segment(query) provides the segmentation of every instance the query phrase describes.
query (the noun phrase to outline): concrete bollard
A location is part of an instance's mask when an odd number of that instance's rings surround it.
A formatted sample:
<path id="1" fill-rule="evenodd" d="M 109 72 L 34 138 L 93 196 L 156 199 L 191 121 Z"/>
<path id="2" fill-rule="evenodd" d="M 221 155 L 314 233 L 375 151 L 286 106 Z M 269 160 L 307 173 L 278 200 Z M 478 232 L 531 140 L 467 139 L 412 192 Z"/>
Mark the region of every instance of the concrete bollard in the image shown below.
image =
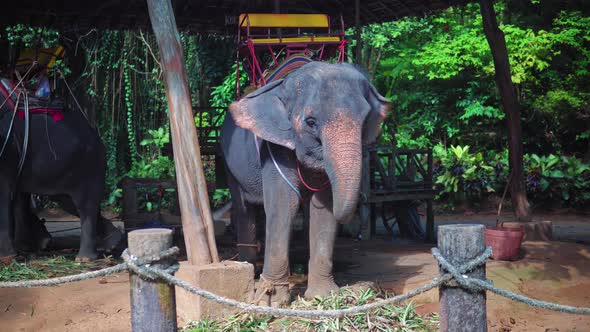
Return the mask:
<path id="1" fill-rule="evenodd" d="M 487 332 L 486 297 L 486 292 L 482 291 L 474 293 L 460 288 L 441 286 L 439 290 L 440 316 L 440 331 L 447 332 Z M 438 247 L 443 257 L 454 266 L 463 264 L 481 255 L 485 251 L 484 225 L 445 225 L 438 227 Z M 467 276 L 471 278 L 485 279 L 485 264 L 468 273 Z"/>
<path id="2" fill-rule="evenodd" d="M 130 270 L 130 291 L 132 331 L 152 331 L 173 332 L 177 331 L 176 303 L 174 286 L 169 285 L 165 282 L 144 280 Z M 172 231 L 168 229 L 161 229 L 155 228 L 131 231 L 128 235 L 128 246 L 129 254 L 138 257 L 151 256 L 156 255 L 172 246 Z M 172 260 L 168 259 L 151 265 L 152 267 L 165 268 L 169 267 Z"/>

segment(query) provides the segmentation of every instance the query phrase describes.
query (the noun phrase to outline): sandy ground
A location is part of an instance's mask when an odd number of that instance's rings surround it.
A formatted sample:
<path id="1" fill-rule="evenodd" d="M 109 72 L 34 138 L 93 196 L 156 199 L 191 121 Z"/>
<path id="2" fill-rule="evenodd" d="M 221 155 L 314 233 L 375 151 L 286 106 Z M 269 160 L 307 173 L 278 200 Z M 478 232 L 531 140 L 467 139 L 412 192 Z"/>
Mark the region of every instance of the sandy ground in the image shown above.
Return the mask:
<path id="1" fill-rule="evenodd" d="M 129 284 L 127 274 L 123 273 L 101 280 L 92 280 L 53 287 L 25 289 L 0 289 L 0 331 L 130 331 Z M 576 306 L 590 306 L 590 247 L 587 243 L 590 239 L 590 222 L 588 216 L 572 215 L 544 215 L 537 218 L 554 220 L 554 236 L 561 241 L 552 243 L 528 242 L 523 245 L 523 258 L 514 262 L 490 261 L 487 266 L 487 275 L 497 286 L 541 299 Z M 339 239 L 335 253 L 335 276 L 340 285 L 368 280 L 378 282 L 380 286 L 398 293 L 415 288 L 431 280 L 438 272 L 438 268 L 430 253 L 430 246 L 383 238 L 359 242 L 348 239 Z M 533 308 L 504 299 L 488 293 L 488 331 L 590 331 L 590 317 L 564 314 Z M 495 222 L 495 215 L 437 216 L 437 223 L 472 222 L 491 224 Z M 414 299 L 420 313 L 438 312 L 438 291 L 433 290 Z M 47 223 L 50 230 L 74 228 L 78 223 L 63 221 L 59 223 Z M 56 233 L 68 236 L 76 235 L 74 231 Z"/>

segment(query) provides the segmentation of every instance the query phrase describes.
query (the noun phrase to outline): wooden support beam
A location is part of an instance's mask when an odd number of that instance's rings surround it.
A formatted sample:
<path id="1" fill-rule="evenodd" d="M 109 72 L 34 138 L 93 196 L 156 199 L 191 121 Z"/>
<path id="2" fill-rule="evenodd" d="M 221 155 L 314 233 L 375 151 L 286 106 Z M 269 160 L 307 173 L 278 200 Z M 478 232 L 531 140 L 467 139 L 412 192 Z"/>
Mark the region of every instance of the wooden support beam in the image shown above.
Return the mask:
<path id="1" fill-rule="evenodd" d="M 514 85 L 511 79 L 511 73 L 509 59 L 504 35 L 498 26 L 492 0 L 480 0 L 480 9 L 483 21 L 483 29 L 492 53 L 495 70 L 495 77 L 497 86 L 501 97 L 502 107 L 506 115 L 507 123 L 509 131 L 509 163 L 511 175 L 511 183 L 509 183 L 512 202 L 517 219 L 525 221 L 530 221 L 530 206 L 527 199 L 524 178 L 522 133 L 521 122 L 521 112 Z"/>
<path id="2" fill-rule="evenodd" d="M 150 19 L 159 48 L 162 68 L 166 85 L 174 159 L 183 230 L 188 259 L 192 265 L 203 265 L 219 261 L 216 245 L 207 189 L 193 115 L 180 38 L 170 0 L 147 0 Z"/>
<path id="3" fill-rule="evenodd" d="M 361 34 L 360 13 L 360 0 L 355 0 L 355 25 L 356 33 L 355 40 L 356 38 L 355 59 L 355 63 L 359 65 L 362 63 L 361 58 L 362 43 L 361 38 Z"/>

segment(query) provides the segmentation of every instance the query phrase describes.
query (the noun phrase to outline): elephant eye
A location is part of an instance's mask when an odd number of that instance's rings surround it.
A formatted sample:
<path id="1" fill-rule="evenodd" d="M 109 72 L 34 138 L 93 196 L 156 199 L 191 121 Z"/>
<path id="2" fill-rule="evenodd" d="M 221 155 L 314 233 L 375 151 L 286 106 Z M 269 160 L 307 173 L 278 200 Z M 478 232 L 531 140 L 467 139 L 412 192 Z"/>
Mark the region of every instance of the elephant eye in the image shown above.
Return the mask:
<path id="1" fill-rule="evenodd" d="M 317 122 L 315 118 L 311 117 L 309 117 L 305 119 L 306 124 L 310 127 L 312 127 L 312 128 L 316 126 L 316 122 Z"/>

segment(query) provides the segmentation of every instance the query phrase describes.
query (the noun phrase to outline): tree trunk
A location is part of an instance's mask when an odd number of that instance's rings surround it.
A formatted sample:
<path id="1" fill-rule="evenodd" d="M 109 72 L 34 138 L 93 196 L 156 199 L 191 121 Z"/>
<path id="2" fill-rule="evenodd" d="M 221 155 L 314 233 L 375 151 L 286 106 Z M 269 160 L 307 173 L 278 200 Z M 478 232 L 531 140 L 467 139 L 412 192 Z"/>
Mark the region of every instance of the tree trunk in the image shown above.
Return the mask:
<path id="1" fill-rule="evenodd" d="M 496 84 L 500 93 L 503 109 L 505 113 L 509 131 L 509 165 L 512 176 L 512 180 L 510 186 L 511 199 L 517 219 L 526 221 L 530 220 L 530 207 L 526 195 L 526 191 L 523 172 L 523 153 L 522 134 L 520 112 L 520 106 L 518 102 L 514 86 L 511 79 L 511 75 L 510 66 L 506 44 L 503 32 L 499 29 L 494 10 L 492 0 L 480 0 L 480 8 L 483 21 L 483 29 L 492 53 L 494 63 Z"/>

